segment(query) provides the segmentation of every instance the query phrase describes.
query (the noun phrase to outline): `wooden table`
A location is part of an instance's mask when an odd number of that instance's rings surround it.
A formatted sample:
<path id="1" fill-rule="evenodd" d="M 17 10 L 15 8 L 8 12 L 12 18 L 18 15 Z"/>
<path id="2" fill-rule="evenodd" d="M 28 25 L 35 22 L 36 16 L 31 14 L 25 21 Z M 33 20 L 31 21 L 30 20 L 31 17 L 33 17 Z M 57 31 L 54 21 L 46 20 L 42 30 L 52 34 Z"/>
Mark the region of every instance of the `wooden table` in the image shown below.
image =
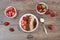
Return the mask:
<path id="1" fill-rule="evenodd" d="M 10 25 L 6 27 L 3 25 L 0 25 L 0 36 L 0 40 L 28 40 L 27 37 L 28 33 L 24 33 L 21 29 L 19 30 L 18 26 L 19 28 L 18 22 L 19 24 L 19 20 L 22 15 L 28 13 L 34 14 L 38 19 L 38 21 L 40 17 L 44 17 L 45 19 L 45 21 L 46 29 L 48 24 L 53 24 L 54 25 L 54 29 L 55 30 L 51 31 L 48 29 L 47 28 L 48 32 L 48 36 L 47 34 L 46 36 L 43 30 L 42 24 L 39 22 L 39 26 L 37 30 L 31 33 L 34 37 L 31 39 L 29 40 L 60 40 L 60 0 L 0 0 L 0 24 L 1 24 L 1 20 L 3 22 L 7 21 L 10 22 Z M 54 17 L 50 17 L 50 15 L 39 15 L 38 12 L 37 14 L 35 10 L 36 4 L 39 2 L 45 2 L 48 6 L 49 8 L 55 12 L 56 12 L 56 16 Z M 6 7 L 8 7 L 9 6 L 14 6 L 17 10 L 18 15 L 17 16 L 16 18 L 12 19 L 7 18 L 4 14 L 4 11 Z M 11 27 L 12 27 L 16 30 L 14 32 L 10 32 L 9 29 Z"/>

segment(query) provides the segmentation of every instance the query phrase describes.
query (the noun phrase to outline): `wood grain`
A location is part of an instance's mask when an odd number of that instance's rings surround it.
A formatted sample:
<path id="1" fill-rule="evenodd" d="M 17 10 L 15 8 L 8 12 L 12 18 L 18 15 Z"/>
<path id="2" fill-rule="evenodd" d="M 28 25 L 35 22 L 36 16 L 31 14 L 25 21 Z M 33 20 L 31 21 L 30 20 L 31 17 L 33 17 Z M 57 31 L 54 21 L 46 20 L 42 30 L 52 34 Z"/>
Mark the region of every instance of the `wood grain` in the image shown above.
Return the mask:
<path id="1" fill-rule="evenodd" d="M 0 40 L 28 40 L 27 37 L 27 35 L 30 33 L 24 33 L 19 27 L 18 29 L 19 25 L 18 25 L 20 17 L 24 14 L 29 13 L 34 14 L 38 19 L 39 20 L 39 18 L 44 17 L 45 21 L 45 24 L 48 31 L 48 35 L 45 35 L 44 31 L 43 30 L 42 23 L 41 25 L 40 20 L 39 22 L 39 26 L 37 30 L 31 33 L 34 37 L 31 39 L 29 40 L 60 40 L 60 0 L 0 0 L 0 22 L 3 21 L 3 22 L 7 21 L 11 23 L 10 24 L 8 27 L 3 26 L 5 25 L 0 25 Z M 35 7 L 36 9 L 36 4 L 39 2 L 44 2 L 48 5 L 49 9 L 54 10 L 52 11 L 56 12 L 56 16 L 54 17 L 50 17 L 50 15 L 40 15 L 36 12 Z M 9 6 L 14 6 L 17 10 L 18 15 L 17 16 L 16 18 L 12 19 L 7 18 L 4 14 L 4 11 L 6 7 L 8 7 Z M 54 25 L 54 29 L 55 30 L 51 31 L 47 28 L 47 24 L 48 26 L 49 24 L 53 24 Z M 11 33 L 9 30 L 10 27 L 13 27 L 15 30 L 15 32 Z"/>

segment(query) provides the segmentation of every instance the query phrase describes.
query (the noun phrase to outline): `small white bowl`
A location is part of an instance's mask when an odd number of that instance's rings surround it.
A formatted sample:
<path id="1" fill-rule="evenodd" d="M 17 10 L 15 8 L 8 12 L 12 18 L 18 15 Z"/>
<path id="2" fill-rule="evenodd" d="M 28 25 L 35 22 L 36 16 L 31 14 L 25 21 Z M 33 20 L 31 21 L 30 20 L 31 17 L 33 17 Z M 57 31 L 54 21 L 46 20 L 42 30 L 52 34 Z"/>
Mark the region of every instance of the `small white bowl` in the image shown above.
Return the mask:
<path id="1" fill-rule="evenodd" d="M 15 8 L 16 7 L 10 6 L 6 8 L 4 12 L 5 16 L 9 18 L 13 18 L 17 16 L 17 12 Z M 11 17 L 8 17 L 6 14 L 6 10 L 11 7 L 12 7 L 15 9 L 15 15 Z"/>
<path id="2" fill-rule="evenodd" d="M 37 5 L 40 4 L 44 4 L 47 8 L 48 10 L 48 8 L 47 4 L 43 2 L 39 2 L 36 6 L 36 10 L 38 14 L 45 14 L 46 11 L 41 13 L 41 11 L 40 13 L 37 9 Z"/>
<path id="3" fill-rule="evenodd" d="M 19 21 L 19 25 L 22 30 L 22 31 L 27 32 L 31 32 L 35 31 L 38 27 L 38 19 L 36 18 L 37 17 L 32 14 L 28 13 L 26 14 L 25 14 L 21 17 Z M 26 16 L 29 15 L 33 16 L 36 20 L 37 23 L 35 28 L 32 30 L 28 31 L 24 30 L 21 26 L 21 21 L 25 15 Z"/>

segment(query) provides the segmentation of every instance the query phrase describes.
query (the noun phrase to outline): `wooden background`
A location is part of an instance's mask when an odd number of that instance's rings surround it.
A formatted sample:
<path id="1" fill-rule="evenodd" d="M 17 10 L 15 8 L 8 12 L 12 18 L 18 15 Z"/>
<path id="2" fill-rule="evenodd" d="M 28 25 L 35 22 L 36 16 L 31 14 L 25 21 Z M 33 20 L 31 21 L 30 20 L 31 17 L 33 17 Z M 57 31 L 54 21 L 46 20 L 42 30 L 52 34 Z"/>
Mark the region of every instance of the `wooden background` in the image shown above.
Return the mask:
<path id="1" fill-rule="evenodd" d="M 0 40 L 28 40 L 27 37 L 28 33 L 24 33 L 21 29 L 17 28 L 20 26 L 18 25 L 20 17 L 24 14 L 29 13 L 34 14 L 38 19 L 38 21 L 40 17 L 44 17 L 45 21 L 46 29 L 48 24 L 53 24 L 54 25 L 54 29 L 55 30 L 51 31 L 47 29 L 48 31 L 48 35 L 45 35 L 44 31 L 43 30 L 42 24 L 41 24 L 39 20 L 39 26 L 37 30 L 31 33 L 34 37 L 33 38 L 32 40 L 60 40 L 60 0 L 0 0 Z M 37 14 L 35 10 L 36 6 L 36 4 L 39 2 L 45 2 L 48 6 L 49 8 L 55 12 L 56 12 L 56 16 L 54 17 L 50 17 L 50 15 L 39 15 L 38 12 Z M 6 7 L 8 7 L 9 6 L 14 6 L 17 10 L 18 15 L 17 16 L 16 18 L 12 19 L 7 18 L 4 14 L 4 11 Z M 6 27 L 3 25 L 1 24 L 6 21 L 10 22 L 10 25 L 7 27 Z M 11 33 L 9 30 L 10 27 L 12 27 L 16 30 L 15 31 Z M 31 40 L 31 39 L 30 38 L 30 40 Z"/>

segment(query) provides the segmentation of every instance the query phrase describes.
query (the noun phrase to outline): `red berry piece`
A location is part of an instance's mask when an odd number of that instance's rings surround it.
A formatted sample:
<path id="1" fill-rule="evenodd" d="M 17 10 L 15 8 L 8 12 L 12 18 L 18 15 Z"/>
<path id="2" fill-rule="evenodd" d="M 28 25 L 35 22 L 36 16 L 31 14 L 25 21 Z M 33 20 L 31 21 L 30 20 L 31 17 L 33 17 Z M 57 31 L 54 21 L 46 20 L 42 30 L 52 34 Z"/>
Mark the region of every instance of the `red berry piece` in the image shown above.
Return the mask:
<path id="1" fill-rule="evenodd" d="M 26 26 L 25 25 L 22 27 L 25 31 L 26 30 Z"/>
<path id="2" fill-rule="evenodd" d="M 25 21 L 28 21 L 28 17 L 23 17 L 24 22 Z"/>
<path id="3" fill-rule="evenodd" d="M 52 14 L 51 12 L 51 17 L 54 17 L 55 15 L 54 11 Z"/>
<path id="4" fill-rule="evenodd" d="M 37 9 L 38 11 L 41 10 L 41 7 L 38 3 Z"/>
<path id="5" fill-rule="evenodd" d="M 4 22 L 4 25 L 7 26 L 11 23 L 8 22 Z"/>
<path id="6" fill-rule="evenodd" d="M 53 25 L 49 25 L 48 28 L 51 30 L 53 30 Z"/>
<path id="7" fill-rule="evenodd" d="M 48 9 L 45 14 L 47 15 L 50 14 L 50 9 Z"/>
<path id="8" fill-rule="evenodd" d="M 26 28 L 26 21 L 23 20 L 21 23 L 22 28 L 25 30 Z"/>
<path id="9" fill-rule="evenodd" d="M 15 31 L 14 28 L 10 28 L 9 30 L 10 32 L 14 32 Z"/>

